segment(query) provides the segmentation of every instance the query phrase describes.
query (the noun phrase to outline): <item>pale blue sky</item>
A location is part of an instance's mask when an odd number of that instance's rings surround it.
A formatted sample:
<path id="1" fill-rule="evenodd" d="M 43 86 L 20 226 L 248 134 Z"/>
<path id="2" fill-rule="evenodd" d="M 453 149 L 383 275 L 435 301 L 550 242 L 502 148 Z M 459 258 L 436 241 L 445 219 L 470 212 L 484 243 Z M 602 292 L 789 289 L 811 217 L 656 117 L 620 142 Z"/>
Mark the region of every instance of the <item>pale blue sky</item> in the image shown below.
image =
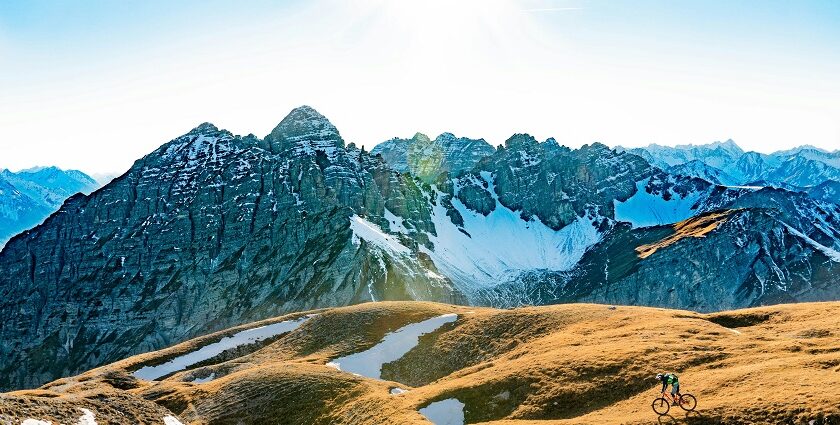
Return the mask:
<path id="1" fill-rule="evenodd" d="M 513 132 L 528 132 L 541 139 L 552 137 L 572 147 L 597 140 L 612 145 L 702 143 L 731 138 L 746 148 L 765 152 L 807 143 L 830 149 L 840 148 L 840 1 L 753 1 L 462 0 L 154 1 L 3 1 L 0 9 L 0 166 L 14 169 L 53 164 L 95 173 L 124 171 L 136 159 L 201 122 L 210 121 L 235 133 L 265 135 L 293 107 L 307 103 L 331 118 L 347 140 L 370 147 L 383 140 L 422 131 L 433 136 L 444 131 L 501 144 Z"/>

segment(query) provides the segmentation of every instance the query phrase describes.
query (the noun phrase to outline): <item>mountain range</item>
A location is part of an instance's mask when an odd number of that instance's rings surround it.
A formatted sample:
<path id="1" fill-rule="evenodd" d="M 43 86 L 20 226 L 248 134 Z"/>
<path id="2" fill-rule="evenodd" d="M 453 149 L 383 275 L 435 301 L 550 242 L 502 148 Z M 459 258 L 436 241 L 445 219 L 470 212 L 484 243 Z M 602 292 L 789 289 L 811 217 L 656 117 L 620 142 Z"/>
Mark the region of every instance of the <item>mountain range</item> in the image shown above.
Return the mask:
<path id="1" fill-rule="evenodd" d="M 570 150 L 551 139 L 541 142 L 526 134 L 516 134 L 495 149 L 482 140 L 458 138 L 446 133 L 433 140 L 419 133 L 410 139 L 394 139 L 368 152 L 344 141 L 337 128 L 311 107 L 293 109 L 266 137 L 238 136 L 206 122 L 136 161 L 131 169 L 91 195 L 75 194 L 42 224 L 11 239 L 0 253 L 0 349 L 0 388 L 26 388 L 233 326 L 290 312 L 384 300 L 417 300 L 500 307 L 584 301 L 680 308 L 706 312 L 786 302 L 840 299 L 840 205 L 780 187 L 728 187 L 691 176 L 675 174 L 630 151 L 616 150 L 597 143 Z"/>
<path id="2" fill-rule="evenodd" d="M 56 167 L 38 167 L 15 172 L 5 169 L 0 171 L 0 248 L 9 238 L 22 231 L 28 229 L 43 221 L 47 216 L 58 209 L 66 198 L 77 193 L 89 193 L 101 186 L 96 181 L 87 175 L 77 170 L 63 170 Z"/>
<path id="3" fill-rule="evenodd" d="M 793 149 L 766 154 L 744 151 L 731 139 L 726 141 L 702 145 L 679 145 L 672 147 L 653 144 L 646 147 L 628 149 L 620 148 L 643 157 L 651 164 L 673 173 L 703 178 L 713 183 L 730 186 L 764 186 L 771 185 L 796 190 L 818 186 L 827 182 L 833 183 L 840 182 L 840 149 L 830 152 L 808 145 L 798 147 Z"/>

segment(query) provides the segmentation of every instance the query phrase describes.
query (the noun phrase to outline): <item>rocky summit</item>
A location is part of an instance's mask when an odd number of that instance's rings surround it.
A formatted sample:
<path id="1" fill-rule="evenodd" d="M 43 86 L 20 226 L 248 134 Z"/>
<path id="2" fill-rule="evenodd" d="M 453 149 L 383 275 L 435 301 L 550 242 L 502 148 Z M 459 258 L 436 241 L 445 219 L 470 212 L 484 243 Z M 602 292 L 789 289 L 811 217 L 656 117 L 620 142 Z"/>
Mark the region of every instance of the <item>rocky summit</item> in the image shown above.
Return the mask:
<path id="1" fill-rule="evenodd" d="M 380 143 L 371 150 L 372 154 L 381 156 L 397 171 L 410 173 L 426 182 L 433 182 L 442 174 L 456 175 L 464 171 L 472 169 L 481 159 L 492 154 L 495 150 L 483 139 L 459 138 L 450 133 L 443 133 L 433 140 L 421 133 L 417 133 L 410 139 L 402 139 L 396 138 Z"/>
<path id="2" fill-rule="evenodd" d="M 496 150 L 483 141 L 443 134 L 433 141 L 420 134 L 407 141 L 392 140 L 368 153 L 347 142 L 327 119 L 310 107 L 296 108 L 265 137 L 234 135 L 207 122 L 140 159 L 125 173 L 91 195 L 74 195 L 42 224 L 11 239 L 0 255 L 0 388 L 32 388 L 52 380 L 229 327 L 294 311 L 386 300 L 418 300 L 503 307 L 573 301 L 593 301 L 713 311 L 783 302 L 840 299 L 840 206 L 804 193 L 775 188 L 723 187 L 700 178 L 669 173 L 637 155 L 595 143 L 571 150 L 552 139 L 541 142 L 526 134 L 515 134 Z"/>

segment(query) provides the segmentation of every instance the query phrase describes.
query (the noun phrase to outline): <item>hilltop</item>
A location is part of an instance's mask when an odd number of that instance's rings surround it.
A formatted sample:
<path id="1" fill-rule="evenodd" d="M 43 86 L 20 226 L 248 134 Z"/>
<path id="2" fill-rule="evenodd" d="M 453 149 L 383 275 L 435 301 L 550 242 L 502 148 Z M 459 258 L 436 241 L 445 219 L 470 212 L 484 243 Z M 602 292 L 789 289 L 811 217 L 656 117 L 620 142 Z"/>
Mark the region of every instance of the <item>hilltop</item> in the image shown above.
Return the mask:
<path id="1" fill-rule="evenodd" d="M 684 391 L 695 394 L 699 401 L 696 413 L 688 414 L 676 408 L 660 420 L 669 423 L 704 424 L 755 424 L 759 423 L 836 424 L 840 419 L 837 397 L 840 392 L 840 302 L 793 304 L 707 314 L 656 308 L 577 304 L 501 309 L 471 307 L 422 302 L 383 302 L 291 314 L 226 330 L 157 351 L 139 355 L 71 377 L 51 382 L 36 390 L 17 391 L 0 396 L 0 417 L 74 422 L 87 408 L 99 423 L 116 422 L 161 423 L 168 414 L 185 424 L 268 423 L 390 424 L 425 423 L 427 415 L 439 423 L 546 424 L 645 424 L 659 421 L 649 406 L 659 389 L 652 377 L 661 370 L 679 373 Z"/>

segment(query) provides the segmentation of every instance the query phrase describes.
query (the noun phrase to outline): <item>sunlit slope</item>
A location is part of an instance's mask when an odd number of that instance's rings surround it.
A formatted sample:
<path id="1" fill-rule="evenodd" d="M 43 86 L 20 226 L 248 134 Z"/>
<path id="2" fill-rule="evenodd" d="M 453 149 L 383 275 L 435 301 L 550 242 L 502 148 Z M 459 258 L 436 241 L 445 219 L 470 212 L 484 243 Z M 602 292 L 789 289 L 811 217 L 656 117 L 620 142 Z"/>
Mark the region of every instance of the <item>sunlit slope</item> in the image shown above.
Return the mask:
<path id="1" fill-rule="evenodd" d="M 39 390 L 11 393 L 0 399 L 0 409 L 14 401 L 50 406 L 81 403 L 105 420 L 106 416 L 88 402 L 115 400 L 148 411 L 150 405 L 171 413 L 186 424 L 273 423 L 401 424 L 428 423 L 419 410 L 431 407 L 453 423 L 555 423 L 559 424 L 648 423 L 660 422 L 649 406 L 659 389 L 653 377 L 659 370 L 679 373 L 683 390 L 698 396 L 697 412 L 688 415 L 676 407 L 662 422 L 701 424 L 800 423 L 829 424 L 840 420 L 840 302 L 776 306 L 706 315 L 684 311 L 634 307 L 576 304 L 501 310 L 416 302 L 387 302 L 289 315 L 192 340 L 168 349 L 141 355 L 46 385 Z M 381 380 L 353 374 L 355 365 L 347 357 L 364 362 L 367 375 L 372 367 L 381 373 Z M 165 364 L 178 369 L 151 381 L 136 378 Z M 293 324 L 291 332 L 269 335 L 269 329 L 287 329 Z M 416 337 L 421 322 L 426 324 L 418 344 Z M 233 346 L 219 353 L 209 349 L 220 346 Z M 64 419 L 72 424 L 78 412 Z M 246 338 L 262 332 L 263 339 Z"/>

